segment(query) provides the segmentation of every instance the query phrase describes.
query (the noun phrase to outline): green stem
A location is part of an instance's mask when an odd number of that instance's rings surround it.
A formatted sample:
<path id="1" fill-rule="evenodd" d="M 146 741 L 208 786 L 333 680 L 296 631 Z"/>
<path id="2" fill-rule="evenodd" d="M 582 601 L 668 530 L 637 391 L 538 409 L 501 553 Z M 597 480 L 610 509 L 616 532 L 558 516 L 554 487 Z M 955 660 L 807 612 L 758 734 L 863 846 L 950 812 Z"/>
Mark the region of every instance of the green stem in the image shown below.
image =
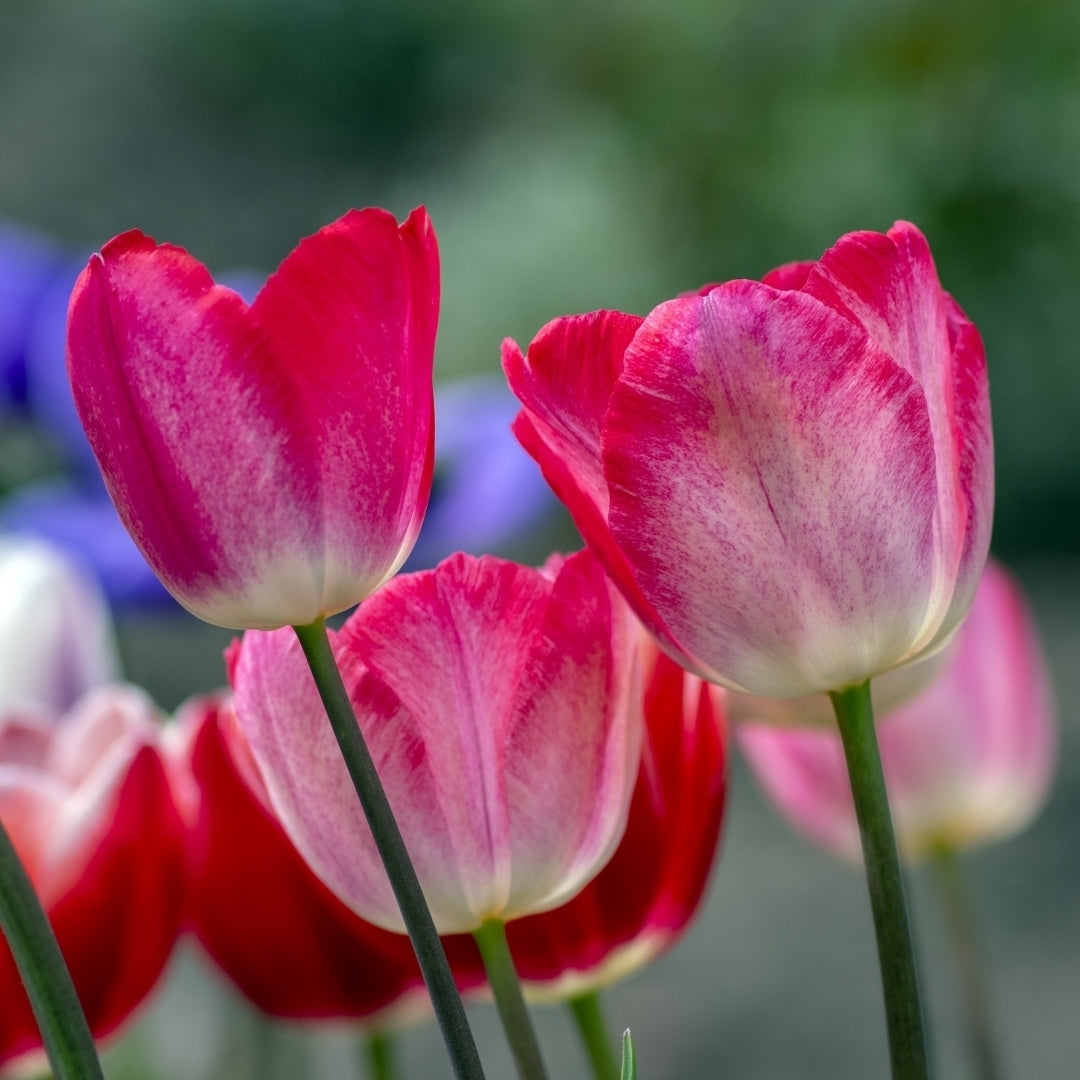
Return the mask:
<path id="1" fill-rule="evenodd" d="M 990 1008 L 971 908 L 954 849 L 950 846 L 940 845 L 934 850 L 932 862 L 942 897 L 958 975 L 968 1041 L 980 1080 L 1001 1080 L 1002 1072 L 996 1049 Z"/>
<path id="2" fill-rule="evenodd" d="M 884 996 L 893 1080 L 927 1080 L 929 1073 L 916 967 L 901 870 L 894 835 L 873 718 L 869 680 L 861 685 L 830 693 L 842 739 L 860 833 L 878 949 Z"/>
<path id="3" fill-rule="evenodd" d="M 383 1031 L 375 1030 L 365 1035 L 367 1074 L 370 1080 L 395 1080 L 397 1073 L 394 1056 L 394 1046 L 392 1037 Z"/>
<path id="4" fill-rule="evenodd" d="M 522 1080 L 546 1080 L 546 1072 L 507 941 L 504 922 L 497 919 L 487 919 L 474 934 L 504 1030 Z"/>
<path id="5" fill-rule="evenodd" d="M 451 970 L 404 842 L 364 739 L 332 653 L 323 618 L 311 624 L 294 628 L 310 667 L 337 740 L 383 862 L 424 977 L 455 1075 L 461 1080 L 483 1080 L 483 1069 Z"/>
<path id="6" fill-rule="evenodd" d="M 101 1080 L 102 1074 L 94 1043 L 70 976 L 45 913 L 5 828 L 0 821 L 0 929 L 6 939 L 21 976 L 36 1019 L 55 1080 Z"/>
<path id="7" fill-rule="evenodd" d="M 609 1037 L 598 992 L 587 991 L 570 999 L 568 1003 L 587 1052 L 596 1080 L 619 1080 L 620 1067 L 612 1042 Z"/>

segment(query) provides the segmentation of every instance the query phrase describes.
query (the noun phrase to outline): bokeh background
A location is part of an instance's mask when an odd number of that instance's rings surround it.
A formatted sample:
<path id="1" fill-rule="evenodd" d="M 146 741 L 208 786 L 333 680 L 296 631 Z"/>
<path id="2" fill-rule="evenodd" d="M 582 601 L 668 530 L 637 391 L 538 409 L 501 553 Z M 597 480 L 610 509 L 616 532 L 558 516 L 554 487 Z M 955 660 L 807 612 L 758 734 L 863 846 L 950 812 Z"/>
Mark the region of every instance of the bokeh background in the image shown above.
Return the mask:
<path id="1" fill-rule="evenodd" d="M 441 238 L 444 300 L 436 369 L 441 380 L 496 371 L 502 337 L 526 341 L 552 316 L 606 306 L 643 313 L 676 292 L 730 277 L 757 277 L 779 262 L 815 257 L 845 231 L 912 219 L 928 234 L 943 282 L 984 333 L 990 364 L 999 481 L 994 549 L 1028 585 L 1048 644 L 1063 716 L 1061 777 L 1045 815 L 1023 838 L 968 859 L 988 951 L 1002 1043 L 1011 1075 L 1073 1080 L 1080 1055 L 1080 876 L 1077 869 L 1080 592 L 1080 5 L 1070 0 L 822 0 L 461 0 L 2 0 L 0 7 L 0 216 L 78 258 L 132 225 L 188 248 L 217 273 L 267 273 L 302 237 L 351 206 L 382 205 L 401 215 L 425 202 Z M 884 1076 L 883 1028 L 863 882 L 786 833 L 736 768 L 725 848 L 702 922 L 669 958 L 609 995 L 613 1022 L 634 1027 L 643 1075 L 662 1079 Z M 190 954 L 181 957 L 157 1002 L 108 1059 L 110 1075 L 148 1078 L 346 1076 L 353 1070 L 351 1033 L 268 1030 Z M 126 669 L 167 707 L 222 681 L 222 635 L 166 608 L 120 613 Z M 932 884 L 915 873 L 914 896 L 941 1076 L 966 1075 Z M 11 495 L 59 468 L 63 453 L 40 426 L 12 412 L 0 421 L 0 492 Z M 555 1013 L 543 1020 L 555 1076 L 585 1074 L 567 1024 Z M 421 1028 L 405 1040 L 405 1062 L 419 1077 L 444 1075 L 436 1035 Z M 574 543 L 565 521 L 552 518 L 511 549 L 537 559 L 550 542 Z M 476 1010 L 492 1077 L 510 1073 L 490 1014 Z"/>

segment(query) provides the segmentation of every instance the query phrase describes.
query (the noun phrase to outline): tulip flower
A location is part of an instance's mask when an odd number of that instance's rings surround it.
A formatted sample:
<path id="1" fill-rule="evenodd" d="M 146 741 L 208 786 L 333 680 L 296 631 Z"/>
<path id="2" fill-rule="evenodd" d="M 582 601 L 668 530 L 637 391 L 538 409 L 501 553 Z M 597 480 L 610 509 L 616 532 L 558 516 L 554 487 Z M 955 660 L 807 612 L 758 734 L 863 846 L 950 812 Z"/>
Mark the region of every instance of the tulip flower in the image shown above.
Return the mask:
<path id="1" fill-rule="evenodd" d="M 432 471 L 432 367 L 439 294 L 437 247 L 427 214 L 418 208 L 401 227 L 384 211 L 371 209 L 350 212 L 299 244 L 248 306 L 236 292 L 214 283 L 206 269 L 179 247 L 158 244 L 135 230 L 118 236 L 92 258 L 76 284 L 69 309 L 68 368 L 78 413 L 121 519 L 155 571 L 180 603 L 205 620 L 232 628 L 304 625 L 355 604 L 394 573 L 412 548 L 426 504 Z"/>
<path id="2" fill-rule="evenodd" d="M 108 611 L 95 583 L 45 543 L 0 537 L 0 710 L 31 703 L 63 713 L 87 690 L 116 677 L 117 661 Z"/>
<path id="3" fill-rule="evenodd" d="M 178 932 L 183 911 L 184 883 L 183 828 L 160 748 L 158 723 L 152 704 L 135 688 L 113 685 L 92 691 L 61 719 L 32 709 L 9 710 L 0 717 L 0 817 L 47 913 L 94 1037 L 111 1034 L 149 994 L 164 968 Z M 9 948 L 0 940 L 0 1062 L 40 1048 L 38 1029 Z"/>
<path id="4" fill-rule="evenodd" d="M 999 565 L 991 561 L 986 568 L 972 610 L 947 652 L 938 678 L 916 698 L 886 715 L 878 722 L 881 755 L 901 853 L 915 859 L 942 847 L 957 848 L 1006 837 L 1027 826 L 1046 798 L 1054 762 L 1055 729 L 1052 693 L 1035 628 L 1018 586 Z M 760 785 L 780 812 L 800 831 L 835 854 L 854 859 L 859 857 L 859 839 L 840 739 L 828 730 L 786 729 L 770 724 L 741 724 L 737 729 L 739 743 Z"/>
<path id="5" fill-rule="evenodd" d="M 517 970 L 532 997 L 560 999 L 595 991 L 625 976 L 667 950 L 682 935 L 702 901 L 718 843 L 726 790 L 726 736 L 722 691 L 685 672 L 642 634 L 645 733 L 641 759 L 625 832 L 610 861 L 576 897 L 554 910 L 513 921 L 506 929 Z"/>
<path id="6" fill-rule="evenodd" d="M 270 806 L 264 784 L 228 702 L 202 697 L 183 706 L 177 718 L 183 738 L 178 760 L 183 786 L 192 793 L 188 839 L 189 917 L 192 930 L 213 961 L 247 999 L 270 1016 L 295 1019 L 354 1018 L 379 1027 L 428 1008 L 421 973 L 408 938 L 371 925 L 354 914 L 314 875 L 287 837 Z M 450 939 L 455 975 L 463 989 L 483 981 L 483 968 L 470 940 Z"/>
<path id="7" fill-rule="evenodd" d="M 532 341 L 526 357 L 511 340 L 504 344 L 503 363 L 511 387 L 523 405 L 514 430 L 636 611 L 667 651 L 704 677 L 743 692 L 779 697 L 840 690 L 932 652 L 947 642 L 969 607 L 988 548 L 992 508 L 992 448 L 985 362 L 979 334 L 940 285 L 925 238 L 914 226 L 900 222 L 885 235 L 866 232 L 845 235 L 819 261 L 779 268 L 761 282 L 733 281 L 663 303 L 644 318 L 608 311 L 553 320 Z"/>
<path id="8" fill-rule="evenodd" d="M 634 622 L 593 556 L 584 551 L 538 571 L 490 557 L 452 556 L 433 570 L 401 576 L 364 602 L 331 640 L 344 682 L 440 933 L 473 932 L 488 920 L 506 920 L 557 906 L 578 892 L 610 856 L 624 828 L 641 742 L 641 711 Z M 323 881 L 353 910 L 376 925 L 400 931 L 403 922 L 346 772 L 321 715 L 317 693 L 293 634 L 247 632 L 231 669 L 236 714 L 266 784 L 273 808 L 296 846 Z"/>

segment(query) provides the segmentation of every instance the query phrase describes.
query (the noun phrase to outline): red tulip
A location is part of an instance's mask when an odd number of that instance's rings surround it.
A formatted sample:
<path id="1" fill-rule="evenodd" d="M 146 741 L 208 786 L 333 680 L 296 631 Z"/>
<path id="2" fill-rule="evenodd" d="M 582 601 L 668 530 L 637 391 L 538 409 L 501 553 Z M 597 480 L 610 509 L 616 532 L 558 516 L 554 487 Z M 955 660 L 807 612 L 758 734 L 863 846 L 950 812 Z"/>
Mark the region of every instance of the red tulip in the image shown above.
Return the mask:
<path id="1" fill-rule="evenodd" d="M 183 828 L 160 749 L 155 711 L 148 700 L 134 688 L 111 686 L 90 692 L 60 721 L 42 714 L 10 712 L 0 718 L 0 814 L 47 914 L 95 1038 L 112 1033 L 147 996 L 162 973 L 179 929 L 184 904 Z M 0 1062 L 41 1047 L 37 1026 L 9 949 L 0 939 Z"/>
<path id="2" fill-rule="evenodd" d="M 722 691 L 699 680 L 658 651 L 642 634 L 646 679 L 644 702 L 645 739 L 626 829 L 613 857 L 580 894 L 558 909 L 512 921 L 506 929 L 518 973 L 533 996 L 564 997 L 603 987 L 655 958 L 678 940 L 701 904 L 717 848 L 726 792 L 726 736 Z"/>
<path id="3" fill-rule="evenodd" d="M 192 929 L 215 963 L 245 996 L 265 1013 L 282 1018 L 360 1018 L 384 1024 L 393 1016 L 427 1008 L 427 994 L 409 938 L 367 924 L 341 903 L 305 864 L 273 814 L 261 777 L 227 703 L 205 698 L 189 702 L 178 717 L 185 739 L 180 763 L 192 792 L 192 823 L 189 835 L 190 916 Z M 459 984 L 464 988 L 483 982 L 483 968 L 471 940 L 448 942 Z"/>
<path id="4" fill-rule="evenodd" d="M 366 601 L 332 640 L 343 678 L 440 933 L 472 932 L 490 918 L 505 920 L 556 906 L 580 890 L 610 856 L 624 828 L 641 742 L 641 705 L 633 618 L 587 551 L 538 571 L 490 557 L 452 556 L 433 570 L 399 577 Z M 237 717 L 262 772 L 274 809 L 298 848 L 322 879 L 358 914 L 381 926 L 401 930 L 401 916 L 328 725 L 321 721 L 317 694 L 293 633 L 246 633 L 232 672 Z"/>
<path id="5" fill-rule="evenodd" d="M 385 210 L 351 211 L 298 245 L 249 306 L 232 290 L 215 284 L 204 267 L 180 248 L 158 244 L 135 230 L 116 237 L 94 256 L 74 287 L 69 314 L 68 364 L 77 410 L 120 516 L 155 571 L 180 603 L 205 620 L 229 627 L 272 627 L 304 624 L 357 603 L 394 573 L 412 548 L 426 507 L 432 471 L 432 368 L 439 299 L 438 257 L 434 233 L 424 209 L 416 209 L 401 228 Z"/>
<path id="6" fill-rule="evenodd" d="M 991 429 L 984 355 L 977 331 L 940 286 L 926 241 L 915 227 L 901 222 L 888 232 L 846 235 L 816 263 L 784 267 L 759 282 L 734 281 L 663 303 L 645 318 L 608 311 L 554 320 L 539 333 L 524 356 L 512 341 L 504 345 L 504 368 L 523 407 L 514 429 L 636 610 L 667 651 L 704 677 L 750 693 L 783 697 L 845 688 L 934 651 L 948 640 L 970 605 L 988 547 L 993 502 Z"/>
<path id="7" fill-rule="evenodd" d="M 1018 587 L 997 564 L 988 563 L 970 615 L 946 653 L 940 675 L 920 696 L 884 716 L 877 725 L 882 760 L 900 851 L 911 859 L 938 848 L 965 846 L 1011 835 L 1030 822 L 1046 797 L 1054 762 L 1055 727 L 1052 694 L 1036 632 Z M 761 786 L 781 812 L 798 829 L 834 853 L 856 860 L 860 854 L 859 838 L 840 738 L 831 731 L 744 724 L 737 729 L 741 746 Z"/>

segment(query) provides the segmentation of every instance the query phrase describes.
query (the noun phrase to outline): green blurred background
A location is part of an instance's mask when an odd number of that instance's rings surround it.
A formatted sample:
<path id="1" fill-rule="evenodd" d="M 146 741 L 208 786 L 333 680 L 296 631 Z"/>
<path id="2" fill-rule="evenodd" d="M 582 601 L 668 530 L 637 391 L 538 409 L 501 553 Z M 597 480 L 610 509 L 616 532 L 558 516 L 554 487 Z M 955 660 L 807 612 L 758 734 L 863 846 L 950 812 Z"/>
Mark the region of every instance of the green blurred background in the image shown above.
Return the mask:
<path id="1" fill-rule="evenodd" d="M 1024 573 L 1046 625 L 1066 716 L 1065 750 L 1075 746 L 1070 690 L 1075 688 L 1080 490 L 1080 5 L 1062 0 L 826 0 L 549 0 L 545 3 L 463 0 L 0 0 L 0 217 L 35 227 L 82 251 L 133 225 L 188 248 L 213 269 L 272 269 L 297 240 L 353 205 L 428 206 L 441 239 L 444 297 L 437 366 L 440 377 L 496 369 L 503 336 L 526 341 L 552 316 L 607 306 L 640 312 L 703 281 L 759 276 L 779 262 L 816 257 L 843 232 L 911 219 L 928 234 L 943 282 L 981 329 L 989 352 L 999 481 L 994 550 Z M 613 1014 L 639 1017 L 646 1077 L 883 1076 L 880 1012 L 861 882 L 787 836 L 750 797 L 737 774 L 728 849 L 698 942 L 613 996 Z M 974 860 L 1003 986 L 1007 1052 L 1017 1075 L 1074 1079 L 1080 1048 L 1074 1017 L 1080 974 L 1076 863 L 1077 772 L 1067 755 L 1052 809 L 1028 840 Z M 281 1047 L 263 1062 L 202 1065 L 194 1047 L 230 1046 L 243 1022 L 217 1035 L 224 993 L 208 1011 L 185 966 L 116 1061 L 117 1076 L 316 1075 L 314 1041 Z M 170 706 L 194 689 L 184 664 L 152 657 L 171 631 L 127 641 L 130 665 Z M 939 1048 L 949 1076 L 964 1076 L 948 1010 L 948 971 L 932 1006 L 945 1011 Z M 442 1075 L 438 1050 L 422 1032 L 413 1051 L 417 1075 Z M 198 647 L 216 658 L 220 638 Z"/>

